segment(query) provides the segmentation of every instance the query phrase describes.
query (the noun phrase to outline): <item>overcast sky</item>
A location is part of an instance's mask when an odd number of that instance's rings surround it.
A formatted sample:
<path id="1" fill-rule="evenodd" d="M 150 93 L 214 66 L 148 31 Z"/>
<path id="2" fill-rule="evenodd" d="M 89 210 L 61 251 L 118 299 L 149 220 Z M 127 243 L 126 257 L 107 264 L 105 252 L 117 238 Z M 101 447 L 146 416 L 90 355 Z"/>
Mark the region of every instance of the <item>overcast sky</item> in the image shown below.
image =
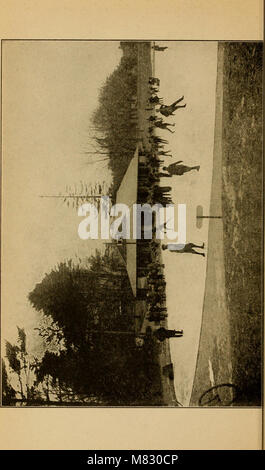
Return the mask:
<path id="1" fill-rule="evenodd" d="M 49 270 L 60 261 L 71 257 L 88 255 L 102 243 L 94 241 L 82 240 L 78 237 L 77 230 L 80 220 L 75 210 L 71 209 L 54 199 L 40 199 L 38 195 L 64 193 L 66 185 L 86 181 L 101 181 L 110 177 L 105 161 L 97 165 L 86 164 L 87 159 L 83 152 L 91 149 L 89 142 L 91 131 L 90 117 L 97 105 L 99 89 L 107 77 L 119 63 L 121 55 L 118 42 L 22 41 L 8 41 L 3 44 L 3 159 L 4 189 L 3 261 L 2 338 L 14 341 L 16 337 L 16 325 L 23 327 L 29 332 L 35 326 L 36 316 L 27 299 L 27 295 Z"/>

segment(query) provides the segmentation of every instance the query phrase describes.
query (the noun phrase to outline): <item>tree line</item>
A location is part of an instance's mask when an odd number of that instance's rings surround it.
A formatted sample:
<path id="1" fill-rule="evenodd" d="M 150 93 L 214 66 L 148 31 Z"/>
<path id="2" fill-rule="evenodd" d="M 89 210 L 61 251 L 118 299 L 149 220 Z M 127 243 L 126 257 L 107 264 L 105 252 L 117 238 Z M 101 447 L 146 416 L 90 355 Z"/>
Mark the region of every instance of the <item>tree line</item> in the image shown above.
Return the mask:
<path id="1" fill-rule="evenodd" d="M 22 328 L 18 328 L 18 340 L 16 344 L 6 343 L 6 359 L 9 375 L 5 362 L 2 369 L 3 382 L 3 404 L 10 405 L 21 402 L 26 405 L 81 404 L 108 404 L 127 405 L 150 398 L 153 378 L 158 375 L 154 348 L 147 345 L 142 351 L 136 348 L 134 330 L 133 296 L 127 274 L 120 259 L 106 252 L 103 254 L 99 251 L 88 259 L 86 265 L 76 265 L 71 260 L 61 263 L 44 276 L 41 282 L 36 284 L 28 297 L 31 305 L 40 314 L 40 321 L 36 329 L 43 344 L 44 353 L 41 358 L 29 356 L 26 345 L 26 333 Z M 16 376 L 17 389 L 12 385 Z"/>
<path id="2" fill-rule="evenodd" d="M 111 190 L 113 194 L 115 194 L 128 167 L 130 161 L 133 156 L 135 149 L 136 127 L 136 123 L 130 120 L 132 98 L 137 94 L 137 43 L 131 43 L 129 47 L 129 53 L 124 54 L 121 59 L 120 63 L 114 71 L 106 80 L 99 93 L 99 104 L 93 115 L 92 120 L 95 127 L 101 133 L 102 137 L 96 137 L 97 143 L 103 151 L 108 151 L 109 160 L 108 164 L 113 176 L 113 184 Z"/>

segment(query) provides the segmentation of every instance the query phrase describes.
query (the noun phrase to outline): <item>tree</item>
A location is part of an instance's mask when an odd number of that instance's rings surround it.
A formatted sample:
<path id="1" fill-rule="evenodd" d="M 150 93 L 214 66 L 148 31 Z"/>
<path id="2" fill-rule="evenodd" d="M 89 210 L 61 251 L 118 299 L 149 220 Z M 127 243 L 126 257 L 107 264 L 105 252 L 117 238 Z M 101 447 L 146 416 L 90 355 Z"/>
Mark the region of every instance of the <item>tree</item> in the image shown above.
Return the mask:
<path id="1" fill-rule="evenodd" d="M 58 324 L 52 320 L 52 318 L 41 314 L 39 325 L 38 327 L 34 328 L 38 332 L 40 337 L 42 338 L 45 343 L 47 349 L 51 352 L 57 352 L 65 348 L 64 338 L 64 334 L 62 328 L 60 328 Z"/>
<path id="2" fill-rule="evenodd" d="M 92 121 L 100 136 L 95 138 L 96 144 L 100 146 L 103 151 L 108 151 L 109 163 L 108 163 L 113 175 L 113 191 L 116 192 L 124 175 L 135 150 L 136 138 L 136 122 L 131 120 L 132 106 L 132 102 L 137 92 L 137 44 L 130 43 L 127 48 L 128 53 L 124 54 L 119 65 L 114 71 L 106 80 L 100 90 L 99 99 L 99 104 L 93 115 Z"/>
<path id="3" fill-rule="evenodd" d="M 5 366 L 2 373 L 5 381 L 6 393 L 9 393 L 9 397 L 10 401 L 19 401 L 25 402 L 28 404 L 36 399 L 39 395 L 36 385 L 34 374 L 36 360 L 34 357 L 30 357 L 26 348 L 26 334 L 23 328 L 17 327 L 18 335 L 17 344 L 12 344 L 6 340 L 6 356 L 11 372 L 18 380 L 19 389 L 17 391 L 11 387 L 12 397 L 10 394 L 9 383 L 6 369 Z M 3 399 L 4 397 L 4 390 L 3 388 Z"/>
<path id="4" fill-rule="evenodd" d="M 122 403 L 133 394 L 137 393 L 137 385 L 131 386 L 137 379 L 138 374 L 132 366 L 135 354 L 134 331 L 134 319 L 132 311 L 133 297 L 127 274 L 122 260 L 114 251 L 109 253 L 96 251 L 95 255 L 87 259 L 83 266 L 75 265 L 70 261 L 60 264 L 49 273 L 45 275 L 41 283 L 36 285 L 34 289 L 29 295 L 30 303 L 49 320 L 48 324 L 41 324 L 38 329 L 47 346 L 43 357 L 39 363 L 36 372 L 37 379 L 46 392 L 46 401 L 51 394 L 56 395 L 58 401 L 90 401 L 95 399 L 105 403 Z M 64 347 L 50 350 L 51 341 L 60 342 L 62 335 Z"/>
<path id="5" fill-rule="evenodd" d="M 95 281 L 91 276 L 88 280 L 89 274 L 84 269 L 74 266 L 70 263 L 61 263 L 48 274 L 45 275 L 41 283 L 37 284 L 34 289 L 29 295 L 29 299 L 33 307 L 38 311 L 51 318 L 63 331 L 66 340 L 70 345 L 73 341 L 76 345 L 82 337 L 82 333 L 86 328 L 89 313 L 86 308 L 88 304 L 92 306 L 95 301 L 93 294 L 93 289 L 95 285 Z M 87 292 L 86 298 L 82 292 L 84 273 L 87 274 L 87 279 L 91 287 Z"/>
<path id="6" fill-rule="evenodd" d="M 17 375 L 20 387 L 20 392 L 22 400 L 23 399 L 25 399 L 25 395 L 23 387 L 22 378 L 22 367 L 23 367 L 19 359 L 18 360 L 19 350 L 18 346 L 13 345 L 7 341 L 6 344 L 6 356 L 9 363 L 9 365 L 12 371 Z"/>
<path id="7" fill-rule="evenodd" d="M 71 207 L 77 209 L 82 203 L 89 202 L 95 205 L 99 211 L 100 205 L 100 200 L 103 195 L 109 195 L 109 188 L 108 190 L 105 180 L 101 183 L 97 183 L 92 186 L 80 181 L 79 185 L 75 184 L 72 188 L 72 186 L 66 186 L 65 194 L 60 193 L 55 195 L 40 195 L 41 198 L 53 198 L 61 200 L 67 207 Z"/>
<path id="8" fill-rule="evenodd" d="M 32 405 L 51 404 L 61 403 L 63 394 L 62 390 L 51 374 L 41 374 L 41 369 L 43 360 L 29 355 L 26 348 L 26 335 L 24 329 L 18 327 L 18 335 L 17 344 L 12 344 L 6 341 L 6 355 L 10 371 L 10 375 L 12 380 L 12 384 L 16 382 L 15 378 L 17 378 L 18 384 L 18 390 L 11 385 L 4 360 L 2 360 L 2 401 L 4 405 L 18 405 L 20 404 L 28 406 Z M 69 401 L 69 396 L 74 396 L 68 385 L 67 392 L 67 396 L 64 392 L 64 398 Z M 44 358 L 51 356 L 57 357 L 56 354 L 45 351 Z"/>
<path id="9" fill-rule="evenodd" d="M 5 405 L 10 405 L 14 400 L 16 395 L 16 391 L 14 389 L 11 385 L 9 381 L 5 363 L 5 362 L 2 358 L 2 404 Z"/>
<path id="10" fill-rule="evenodd" d="M 100 255 L 98 251 L 95 256 L 87 260 L 88 266 L 74 265 L 72 261 L 61 263 L 46 274 L 41 282 L 37 284 L 28 297 L 31 304 L 35 309 L 51 319 L 53 326 L 41 334 L 52 337 L 53 333 L 58 335 L 63 334 L 66 347 L 73 345 L 80 348 L 84 346 L 87 342 L 89 330 L 98 324 L 110 329 L 117 324 L 118 319 L 122 319 L 122 313 L 120 309 L 121 301 L 125 304 L 133 298 L 127 275 L 118 263 L 114 270 L 115 263 L 113 258 L 106 255 Z"/>

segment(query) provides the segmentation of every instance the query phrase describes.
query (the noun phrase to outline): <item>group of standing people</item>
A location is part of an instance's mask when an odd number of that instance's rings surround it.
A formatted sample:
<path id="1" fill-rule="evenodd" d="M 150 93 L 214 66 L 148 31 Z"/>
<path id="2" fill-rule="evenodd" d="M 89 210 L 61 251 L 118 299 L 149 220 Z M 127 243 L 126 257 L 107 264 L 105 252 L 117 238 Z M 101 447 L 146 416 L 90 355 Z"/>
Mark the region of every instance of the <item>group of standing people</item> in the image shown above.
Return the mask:
<path id="1" fill-rule="evenodd" d="M 156 94 L 159 92 L 160 80 L 155 77 L 150 77 L 148 82 L 150 94 L 148 101 L 148 111 L 154 110 L 156 114 L 151 114 L 147 119 L 149 123 L 149 142 L 151 145 L 151 151 L 145 151 L 146 160 L 146 164 L 139 164 L 139 194 L 140 202 L 146 202 L 152 205 L 158 203 L 165 205 L 172 203 L 171 194 L 171 186 L 160 186 L 160 179 L 163 177 L 181 176 L 193 170 L 199 172 L 201 165 L 189 166 L 184 164 L 182 160 L 177 161 L 166 166 L 164 162 L 163 158 L 168 157 L 172 157 L 172 153 L 163 146 L 169 142 L 154 133 L 155 128 L 165 129 L 171 133 L 175 133 L 171 128 L 175 127 L 175 123 L 164 122 L 163 117 L 175 116 L 176 110 L 186 108 L 186 103 L 183 104 L 184 96 L 182 96 L 171 104 L 168 105 L 163 103 L 163 99 Z M 147 319 L 151 322 L 158 324 L 167 318 L 165 289 L 166 283 L 163 271 L 163 265 L 159 262 L 160 248 L 151 246 L 154 240 L 149 245 L 150 252 L 148 260 L 152 261 L 147 265 L 148 273 L 146 277 L 147 281 L 146 297 L 147 307 Z M 191 243 L 187 243 L 184 245 L 170 243 L 166 244 L 162 244 L 162 250 L 167 250 L 174 253 L 187 253 L 196 254 L 205 257 L 204 253 L 195 249 L 204 250 L 204 244 L 198 245 Z M 168 338 L 183 336 L 183 330 L 170 330 L 161 326 L 153 332 L 153 336 L 157 338 L 161 342 Z M 157 51 L 164 51 L 168 47 L 161 47 L 156 45 L 152 47 Z"/>

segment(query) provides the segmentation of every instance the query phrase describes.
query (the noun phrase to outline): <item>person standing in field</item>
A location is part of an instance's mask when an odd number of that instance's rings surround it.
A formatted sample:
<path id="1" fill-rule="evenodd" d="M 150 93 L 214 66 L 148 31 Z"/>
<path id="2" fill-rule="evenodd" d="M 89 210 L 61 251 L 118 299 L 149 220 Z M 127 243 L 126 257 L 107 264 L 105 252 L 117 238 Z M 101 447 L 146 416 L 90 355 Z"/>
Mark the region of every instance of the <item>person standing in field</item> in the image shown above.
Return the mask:
<path id="1" fill-rule="evenodd" d="M 184 96 L 183 96 L 177 100 L 170 105 L 166 105 L 162 104 L 157 112 L 159 112 L 166 117 L 168 117 L 172 115 L 174 116 L 174 112 L 178 109 L 187 107 L 186 106 L 186 104 L 182 105 L 178 104 L 184 99 Z"/>
<path id="2" fill-rule="evenodd" d="M 182 162 L 183 161 L 178 161 L 176 162 L 171 164 L 166 167 L 165 165 L 163 168 L 163 170 L 168 172 L 168 174 L 163 174 L 163 176 L 167 176 L 169 175 L 171 176 L 176 175 L 180 176 L 187 172 L 194 170 L 200 171 L 200 166 L 198 165 L 190 167 L 190 166 L 185 165 L 181 164 Z"/>
<path id="3" fill-rule="evenodd" d="M 180 337 L 184 336 L 183 335 L 183 330 L 175 330 L 167 329 L 163 327 L 162 327 L 160 328 L 159 328 L 153 332 L 153 336 L 154 336 L 161 342 L 162 342 L 166 339 Z"/>
<path id="4" fill-rule="evenodd" d="M 166 46 L 161 46 L 155 45 L 151 47 L 156 51 L 163 51 L 169 48 Z"/>
<path id="5" fill-rule="evenodd" d="M 161 118 L 161 120 L 159 119 L 160 120 L 155 120 L 154 122 L 154 126 L 159 128 L 167 130 L 172 133 L 173 133 L 175 132 L 168 128 L 170 127 L 168 126 L 175 127 L 175 124 L 167 123 L 168 122 L 163 122 Z"/>
<path id="6" fill-rule="evenodd" d="M 201 245 L 197 245 L 192 243 L 182 244 L 170 243 L 172 244 L 162 244 L 162 250 L 169 250 L 170 252 L 179 253 L 188 253 L 200 255 L 204 257 L 206 255 L 193 249 L 196 248 L 204 249 L 204 243 Z"/>
<path id="7" fill-rule="evenodd" d="M 156 85 L 159 86 L 160 84 L 160 80 L 158 78 L 154 77 L 149 77 L 148 83 L 152 85 Z"/>
<path id="8" fill-rule="evenodd" d="M 172 152 L 169 150 L 165 150 L 167 151 L 161 150 L 159 152 L 158 150 L 158 155 L 169 156 L 167 157 L 172 157 L 172 154 L 168 152 Z"/>

